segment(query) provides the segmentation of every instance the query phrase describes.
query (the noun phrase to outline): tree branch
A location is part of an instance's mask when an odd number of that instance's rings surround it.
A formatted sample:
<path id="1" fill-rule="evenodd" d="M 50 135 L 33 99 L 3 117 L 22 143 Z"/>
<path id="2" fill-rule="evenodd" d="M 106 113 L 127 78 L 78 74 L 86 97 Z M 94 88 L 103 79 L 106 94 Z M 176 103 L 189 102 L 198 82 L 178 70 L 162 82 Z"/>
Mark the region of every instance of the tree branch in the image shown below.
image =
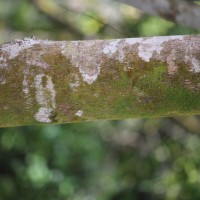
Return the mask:
<path id="1" fill-rule="evenodd" d="M 179 0 L 116 0 L 122 3 L 126 3 L 139 9 L 147 13 L 154 15 L 159 16 L 171 21 L 184 25 L 197 29 L 200 29 L 200 6 L 197 5 L 193 3 L 189 3 L 185 1 Z"/>
<path id="2" fill-rule="evenodd" d="M 200 35 L 192 36 L 175 36 L 123 39 L 111 40 L 78 41 L 60 42 L 27 38 L 21 40 L 17 40 L 0 46 L 0 127 L 44 123 L 60 123 L 99 119 L 120 119 L 138 117 L 152 117 L 196 114 L 200 114 Z"/>
<path id="3" fill-rule="evenodd" d="M 35 7 L 37 9 L 44 14 L 53 21 L 56 23 L 54 24 L 60 25 L 62 27 L 66 28 L 67 31 L 75 36 L 80 39 L 80 38 L 84 38 L 84 34 L 83 34 L 73 26 L 65 20 L 62 13 L 63 13 L 63 10 L 58 6 L 54 3 L 54 5 L 52 2 L 48 1 L 35 0 L 31 0 L 32 3 Z"/>

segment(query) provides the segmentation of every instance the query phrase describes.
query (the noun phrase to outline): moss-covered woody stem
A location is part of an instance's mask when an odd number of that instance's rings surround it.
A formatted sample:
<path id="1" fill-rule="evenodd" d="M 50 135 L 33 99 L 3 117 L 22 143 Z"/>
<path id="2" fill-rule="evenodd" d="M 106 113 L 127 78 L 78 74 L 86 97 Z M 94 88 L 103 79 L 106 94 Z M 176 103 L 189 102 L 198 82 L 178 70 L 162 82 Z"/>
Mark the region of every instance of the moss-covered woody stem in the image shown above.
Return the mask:
<path id="1" fill-rule="evenodd" d="M 47 123 L 60 123 L 99 119 L 121 119 L 139 117 L 150 117 L 180 115 L 195 114 L 200 114 L 200 35 L 192 36 L 175 36 L 140 38 L 133 38 L 113 40 L 77 41 L 66 42 L 46 41 L 34 39 L 26 38 L 22 40 L 17 40 L 0 46 L 0 127 L 21 125 L 25 125 Z"/>

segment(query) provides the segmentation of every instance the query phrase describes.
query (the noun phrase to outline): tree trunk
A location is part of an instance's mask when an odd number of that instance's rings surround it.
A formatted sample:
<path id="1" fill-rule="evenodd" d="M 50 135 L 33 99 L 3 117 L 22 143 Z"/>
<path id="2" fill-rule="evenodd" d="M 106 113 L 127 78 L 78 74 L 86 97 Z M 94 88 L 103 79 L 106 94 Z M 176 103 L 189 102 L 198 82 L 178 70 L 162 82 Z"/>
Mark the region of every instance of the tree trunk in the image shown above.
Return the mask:
<path id="1" fill-rule="evenodd" d="M 113 40 L 69 41 L 70 42 L 43 41 L 32 38 L 26 38 L 22 40 L 17 40 L 0 46 L 0 127 L 37 124 L 42 123 L 61 123 L 100 119 L 120 119 L 140 117 L 153 117 L 196 114 L 200 114 L 200 35 L 192 36 L 175 36 L 121 39 Z"/>

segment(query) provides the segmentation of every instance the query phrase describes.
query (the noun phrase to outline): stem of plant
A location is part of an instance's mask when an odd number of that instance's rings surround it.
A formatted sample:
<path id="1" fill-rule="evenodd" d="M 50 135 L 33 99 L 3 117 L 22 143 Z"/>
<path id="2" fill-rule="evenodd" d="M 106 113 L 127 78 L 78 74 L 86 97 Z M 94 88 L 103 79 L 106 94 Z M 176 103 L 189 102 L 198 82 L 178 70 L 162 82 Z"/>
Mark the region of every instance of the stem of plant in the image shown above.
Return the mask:
<path id="1" fill-rule="evenodd" d="M 110 40 L 70 41 L 58 41 L 38 40 L 34 38 L 26 38 L 22 40 L 17 40 L 0 46 L 0 127 L 31 125 L 34 124 L 56 124 L 81 121 L 103 119 L 123 119 L 141 117 L 159 117 L 181 115 L 200 114 L 200 35 L 192 35 L 190 36 L 172 36 L 140 38 L 133 38 Z"/>

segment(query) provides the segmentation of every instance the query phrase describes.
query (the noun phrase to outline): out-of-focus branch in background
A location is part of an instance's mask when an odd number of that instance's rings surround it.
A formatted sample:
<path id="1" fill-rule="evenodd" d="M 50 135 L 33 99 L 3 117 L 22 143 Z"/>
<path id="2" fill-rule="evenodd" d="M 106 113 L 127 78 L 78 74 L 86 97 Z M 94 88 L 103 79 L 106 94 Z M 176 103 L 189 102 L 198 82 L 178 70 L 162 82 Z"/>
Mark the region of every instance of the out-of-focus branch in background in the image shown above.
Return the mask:
<path id="1" fill-rule="evenodd" d="M 200 27 L 200 7 L 196 4 L 180 0 L 130 0 L 116 0 L 123 3 L 126 3 L 139 9 L 143 11 L 144 12 L 154 15 L 159 16 L 168 20 L 184 25 L 188 26 L 192 28 L 199 29 Z"/>

